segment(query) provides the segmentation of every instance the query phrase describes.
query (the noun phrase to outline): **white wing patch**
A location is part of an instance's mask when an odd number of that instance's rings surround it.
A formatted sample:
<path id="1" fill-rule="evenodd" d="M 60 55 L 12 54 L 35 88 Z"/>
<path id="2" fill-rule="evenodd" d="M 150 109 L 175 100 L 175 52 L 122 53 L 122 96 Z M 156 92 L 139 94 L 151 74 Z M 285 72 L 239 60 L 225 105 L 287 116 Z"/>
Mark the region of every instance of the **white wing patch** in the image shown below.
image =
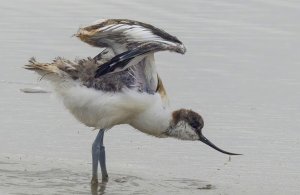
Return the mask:
<path id="1" fill-rule="evenodd" d="M 176 46 L 176 44 L 172 42 L 164 40 L 159 36 L 155 35 L 152 31 L 148 29 L 138 25 L 118 24 L 111 24 L 98 29 L 98 32 L 105 33 L 113 34 L 114 33 L 122 33 L 122 35 L 125 35 L 127 40 L 130 41 L 135 42 L 139 42 L 152 41 L 159 42 Z"/>

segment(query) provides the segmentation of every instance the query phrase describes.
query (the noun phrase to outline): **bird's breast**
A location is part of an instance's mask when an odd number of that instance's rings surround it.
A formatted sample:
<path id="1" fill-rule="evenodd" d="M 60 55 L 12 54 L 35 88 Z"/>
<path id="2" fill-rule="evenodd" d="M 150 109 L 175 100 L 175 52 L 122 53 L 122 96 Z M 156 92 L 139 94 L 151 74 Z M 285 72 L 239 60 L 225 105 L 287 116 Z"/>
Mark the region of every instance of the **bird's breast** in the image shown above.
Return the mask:
<path id="1" fill-rule="evenodd" d="M 150 107 L 154 100 L 154 95 L 144 93 L 140 93 L 133 90 L 128 89 L 123 91 L 117 92 L 107 92 L 90 88 L 83 86 L 77 85 L 79 86 L 72 87 L 63 91 L 59 92 L 59 94 L 62 99 L 65 106 L 72 114 L 78 120 L 86 125 L 90 127 L 99 128 L 110 128 L 115 125 L 122 124 L 130 123 L 133 118 L 140 113 L 145 111 Z"/>

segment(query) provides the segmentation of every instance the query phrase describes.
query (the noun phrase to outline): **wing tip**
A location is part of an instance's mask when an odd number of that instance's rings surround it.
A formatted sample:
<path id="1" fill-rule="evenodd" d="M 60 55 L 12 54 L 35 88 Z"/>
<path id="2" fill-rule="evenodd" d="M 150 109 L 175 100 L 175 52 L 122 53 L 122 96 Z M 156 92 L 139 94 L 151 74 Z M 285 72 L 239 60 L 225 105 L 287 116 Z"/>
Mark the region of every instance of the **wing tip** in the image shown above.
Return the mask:
<path id="1" fill-rule="evenodd" d="M 185 44 L 179 44 L 177 48 L 179 49 L 175 52 L 177 52 L 183 54 L 185 54 L 187 50 L 185 46 L 183 45 Z"/>

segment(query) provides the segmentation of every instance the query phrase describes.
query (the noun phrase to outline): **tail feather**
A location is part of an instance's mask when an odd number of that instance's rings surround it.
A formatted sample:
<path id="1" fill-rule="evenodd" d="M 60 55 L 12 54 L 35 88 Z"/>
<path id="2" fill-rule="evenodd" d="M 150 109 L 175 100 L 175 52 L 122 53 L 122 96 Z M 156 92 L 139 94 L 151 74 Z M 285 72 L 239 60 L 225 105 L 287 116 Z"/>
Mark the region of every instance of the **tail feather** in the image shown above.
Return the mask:
<path id="1" fill-rule="evenodd" d="M 29 59 L 29 63 L 24 66 L 25 69 L 34 71 L 41 75 L 42 77 L 47 79 L 53 81 L 64 79 L 75 79 L 77 71 L 74 64 L 72 62 L 65 60 L 61 58 L 57 58 L 51 63 L 41 63 L 37 61 L 34 57 L 33 57 Z"/>
<path id="2" fill-rule="evenodd" d="M 25 65 L 24 68 L 30 70 L 42 72 L 47 73 L 52 73 L 59 74 L 59 69 L 54 64 L 46 63 L 41 63 L 36 61 L 34 57 L 33 56 L 30 60 L 29 58 L 29 64 Z"/>

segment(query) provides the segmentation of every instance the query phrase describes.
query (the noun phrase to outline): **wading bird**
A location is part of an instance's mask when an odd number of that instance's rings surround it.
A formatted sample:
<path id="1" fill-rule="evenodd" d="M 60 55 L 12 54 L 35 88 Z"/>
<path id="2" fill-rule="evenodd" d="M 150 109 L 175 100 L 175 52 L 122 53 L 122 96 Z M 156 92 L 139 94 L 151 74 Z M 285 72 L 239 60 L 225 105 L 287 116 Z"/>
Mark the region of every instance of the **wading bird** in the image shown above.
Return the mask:
<path id="1" fill-rule="evenodd" d="M 142 132 L 160 138 L 171 137 L 183 140 L 198 140 L 223 153 L 231 155 L 239 155 L 234 153 L 227 152 L 219 148 L 202 135 L 202 130 L 204 123 L 202 117 L 194 111 L 187 109 L 170 110 L 167 103 L 167 96 L 162 81 L 157 73 L 154 61 L 154 53 L 160 51 L 169 51 L 184 54 L 186 49 L 182 42 L 175 37 L 162 30 L 151 25 L 136 21 L 121 19 L 100 20 L 89 26 L 79 29 L 75 35 L 81 40 L 93 46 L 106 49 L 93 58 L 71 61 L 58 57 L 50 63 L 39 63 L 33 58 L 29 60 L 29 64 L 25 65 L 26 69 L 33 70 L 52 83 L 56 92 L 62 100 L 65 106 L 74 116 L 78 120 L 89 127 L 100 129 L 98 134 L 92 146 L 92 183 L 98 183 L 98 161 L 101 168 L 103 182 L 108 181 L 105 158 L 105 149 L 103 143 L 104 132 L 116 125 L 123 124 L 128 124 Z"/>

